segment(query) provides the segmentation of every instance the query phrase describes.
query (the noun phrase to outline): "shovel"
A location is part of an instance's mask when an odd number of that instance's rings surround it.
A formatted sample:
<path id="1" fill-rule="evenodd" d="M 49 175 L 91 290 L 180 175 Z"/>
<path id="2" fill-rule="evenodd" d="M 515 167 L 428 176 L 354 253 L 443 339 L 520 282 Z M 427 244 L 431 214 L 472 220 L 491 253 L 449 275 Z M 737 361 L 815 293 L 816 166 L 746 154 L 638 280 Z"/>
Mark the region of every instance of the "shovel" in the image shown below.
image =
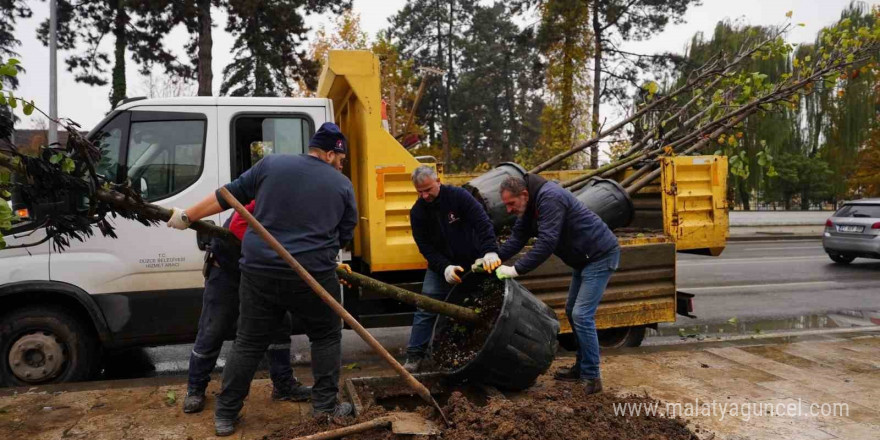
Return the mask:
<path id="1" fill-rule="evenodd" d="M 303 437 L 299 437 L 291 440 L 321 440 L 334 439 L 358 433 L 377 428 L 386 428 L 390 426 L 393 434 L 412 435 L 438 435 L 443 433 L 437 425 L 418 414 L 412 413 L 398 412 L 379 417 L 370 421 Z"/>

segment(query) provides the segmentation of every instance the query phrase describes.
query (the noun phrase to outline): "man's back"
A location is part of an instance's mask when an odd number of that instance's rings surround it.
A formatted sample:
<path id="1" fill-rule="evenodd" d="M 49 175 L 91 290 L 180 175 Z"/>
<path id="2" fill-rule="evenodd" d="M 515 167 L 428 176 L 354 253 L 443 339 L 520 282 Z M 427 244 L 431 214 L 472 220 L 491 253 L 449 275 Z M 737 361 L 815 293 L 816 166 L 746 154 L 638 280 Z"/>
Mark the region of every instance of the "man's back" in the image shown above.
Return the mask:
<path id="1" fill-rule="evenodd" d="M 238 191 L 232 190 L 238 199 L 256 197 L 255 218 L 310 272 L 330 271 L 336 267 L 335 258 L 341 245 L 351 240 L 357 219 L 353 189 L 350 181 L 330 165 L 313 156 L 271 155 L 263 159 L 239 178 Z M 268 275 L 293 277 L 293 271 L 252 229 L 248 229 L 243 239 L 241 266 L 243 271 L 262 272 Z"/>

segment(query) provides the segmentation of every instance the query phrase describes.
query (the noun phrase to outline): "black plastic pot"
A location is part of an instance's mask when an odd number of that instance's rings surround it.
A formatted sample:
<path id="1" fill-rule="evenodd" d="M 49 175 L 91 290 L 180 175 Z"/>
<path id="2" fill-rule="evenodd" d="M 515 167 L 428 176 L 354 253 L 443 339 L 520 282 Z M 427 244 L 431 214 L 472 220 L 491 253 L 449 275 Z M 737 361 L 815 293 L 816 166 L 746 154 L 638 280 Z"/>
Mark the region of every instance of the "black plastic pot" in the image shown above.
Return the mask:
<path id="1" fill-rule="evenodd" d="M 633 203 L 626 191 L 618 182 L 612 180 L 599 178 L 592 178 L 588 184 L 574 193 L 577 199 L 589 209 L 595 213 L 612 229 L 626 227 L 632 222 L 635 211 Z"/>
<path id="2" fill-rule="evenodd" d="M 455 304 L 463 304 L 465 298 L 472 296 L 487 279 L 503 286 L 503 305 L 491 331 L 477 355 L 469 362 L 456 369 L 444 371 L 453 382 L 476 381 L 509 390 L 522 390 L 532 385 L 538 377 L 549 368 L 554 359 L 558 343 L 559 323 L 553 310 L 533 295 L 519 283 L 513 280 L 499 281 L 492 275 L 469 273 L 462 282 L 452 290 L 446 300 Z M 440 316 L 435 326 L 435 336 L 451 330 L 454 323 L 451 318 Z"/>
<path id="3" fill-rule="evenodd" d="M 482 203 L 494 225 L 497 230 L 505 226 L 511 225 L 516 221 L 516 216 L 507 213 L 505 206 L 502 201 L 499 190 L 501 184 L 507 177 L 511 176 L 524 177 L 527 171 L 518 164 L 510 162 L 506 162 L 500 164 L 495 168 L 463 185 L 476 199 Z"/>

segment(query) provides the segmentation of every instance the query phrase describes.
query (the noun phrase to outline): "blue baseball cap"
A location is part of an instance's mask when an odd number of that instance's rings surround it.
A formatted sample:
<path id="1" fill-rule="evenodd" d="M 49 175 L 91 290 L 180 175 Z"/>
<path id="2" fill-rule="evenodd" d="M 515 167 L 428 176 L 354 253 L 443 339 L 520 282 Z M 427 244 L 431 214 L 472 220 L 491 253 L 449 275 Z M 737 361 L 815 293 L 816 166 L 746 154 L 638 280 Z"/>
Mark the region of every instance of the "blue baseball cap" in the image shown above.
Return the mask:
<path id="1" fill-rule="evenodd" d="M 339 128 L 336 124 L 329 122 L 322 124 L 316 133 L 312 137 L 309 142 L 309 147 L 319 148 L 325 151 L 331 151 L 343 154 L 347 154 L 347 139 L 341 132 Z"/>

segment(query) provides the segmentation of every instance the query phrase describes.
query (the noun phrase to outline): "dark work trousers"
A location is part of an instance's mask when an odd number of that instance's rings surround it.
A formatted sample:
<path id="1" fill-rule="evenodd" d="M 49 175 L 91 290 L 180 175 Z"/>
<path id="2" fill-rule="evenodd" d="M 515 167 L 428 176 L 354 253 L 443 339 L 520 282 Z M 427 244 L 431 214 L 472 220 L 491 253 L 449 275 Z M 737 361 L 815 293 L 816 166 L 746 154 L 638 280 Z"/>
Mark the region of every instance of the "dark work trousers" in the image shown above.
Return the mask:
<path id="1" fill-rule="evenodd" d="M 203 394 L 210 380 L 210 374 L 214 369 L 224 341 L 229 336 L 234 335 L 239 314 L 239 291 L 240 271 L 230 270 L 217 266 L 211 266 L 206 280 L 202 308 L 196 340 L 192 350 L 189 363 L 188 394 Z M 271 344 L 267 353 L 270 376 L 275 387 L 285 391 L 296 382 L 291 366 L 290 357 L 290 335 L 291 325 L 289 316 L 285 314 L 283 323 L 278 326 L 272 336 Z"/>
<path id="2" fill-rule="evenodd" d="M 234 347 L 223 373 L 222 391 L 217 399 L 215 419 L 234 420 L 242 407 L 259 362 L 270 342 L 274 331 L 281 323 L 287 310 L 302 322 L 311 345 L 311 362 L 314 385 L 312 389 L 312 405 L 316 411 L 331 411 L 337 404 L 339 373 L 341 362 L 341 337 L 342 321 L 308 286 L 303 280 L 268 277 L 244 272 L 242 276 L 240 289 L 241 307 L 240 318 Z M 341 290 L 335 270 L 311 274 L 336 300 L 340 300 Z"/>

